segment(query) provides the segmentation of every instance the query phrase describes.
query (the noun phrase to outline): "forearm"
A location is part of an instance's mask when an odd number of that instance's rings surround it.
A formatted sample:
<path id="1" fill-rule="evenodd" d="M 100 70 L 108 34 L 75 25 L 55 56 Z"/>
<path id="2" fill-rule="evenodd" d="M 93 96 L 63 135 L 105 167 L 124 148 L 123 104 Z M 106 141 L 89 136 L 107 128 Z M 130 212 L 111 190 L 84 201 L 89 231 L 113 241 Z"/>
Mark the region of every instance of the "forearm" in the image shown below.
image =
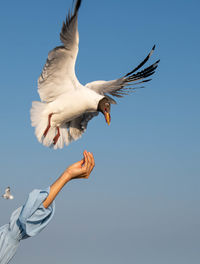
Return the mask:
<path id="1" fill-rule="evenodd" d="M 53 201 L 56 197 L 58 193 L 59 193 L 66 183 L 70 181 L 70 177 L 67 172 L 64 172 L 50 187 L 50 191 L 48 196 L 44 202 L 43 201 L 43 206 L 46 208 L 50 207 L 49 206 Z"/>

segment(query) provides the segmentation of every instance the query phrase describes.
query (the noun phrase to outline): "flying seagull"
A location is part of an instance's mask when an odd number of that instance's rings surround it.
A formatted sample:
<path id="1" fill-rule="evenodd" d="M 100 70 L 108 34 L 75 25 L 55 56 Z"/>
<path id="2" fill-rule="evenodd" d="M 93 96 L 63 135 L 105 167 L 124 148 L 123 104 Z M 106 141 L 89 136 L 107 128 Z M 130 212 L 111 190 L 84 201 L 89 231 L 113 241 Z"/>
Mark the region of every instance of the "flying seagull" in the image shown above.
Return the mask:
<path id="1" fill-rule="evenodd" d="M 11 195 L 10 191 L 10 187 L 7 187 L 5 190 L 5 194 L 4 194 L 1 196 L 5 199 L 14 199 L 14 197 L 15 196 Z"/>
<path id="2" fill-rule="evenodd" d="M 78 13 L 82 0 L 76 0 L 75 7 L 68 14 L 60 32 L 60 38 L 62 45 L 55 48 L 49 52 L 47 60 L 42 72 L 38 80 L 38 92 L 41 98 L 41 102 L 36 101 L 32 103 L 31 116 L 32 126 L 35 127 L 35 133 L 38 140 L 44 145 L 55 149 L 59 148 L 63 148 L 64 144 L 68 145 L 71 142 L 78 139 L 86 130 L 88 122 L 100 112 L 105 116 L 106 122 L 110 125 L 111 119 L 110 112 L 111 104 L 116 104 L 116 102 L 111 96 L 120 98 L 134 91 L 143 83 L 150 81 L 148 77 L 154 74 L 159 62 L 158 61 L 144 69 L 140 68 L 149 60 L 156 46 L 154 46 L 146 58 L 135 68 L 125 75 L 115 80 L 107 81 L 96 81 L 89 83 L 84 86 L 78 80 L 75 73 L 75 64 L 78 52 L 79 44 L 78 21 Z"/>

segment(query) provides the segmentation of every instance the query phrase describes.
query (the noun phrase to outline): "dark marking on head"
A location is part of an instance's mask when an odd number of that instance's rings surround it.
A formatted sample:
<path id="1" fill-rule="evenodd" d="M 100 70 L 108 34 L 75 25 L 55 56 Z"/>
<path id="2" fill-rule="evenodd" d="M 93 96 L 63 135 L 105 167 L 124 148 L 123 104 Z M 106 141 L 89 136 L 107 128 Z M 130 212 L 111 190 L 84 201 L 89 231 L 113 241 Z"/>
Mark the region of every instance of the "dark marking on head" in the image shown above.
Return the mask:
<path id="1" fill-rule="evenodd" d="M 104 97 L 104 98 L 100 100 L 97 108 L 97 111 L 102 112 L 104 114 L 105 112 L 110 113 L 110 102 L 108 98 Z"/>

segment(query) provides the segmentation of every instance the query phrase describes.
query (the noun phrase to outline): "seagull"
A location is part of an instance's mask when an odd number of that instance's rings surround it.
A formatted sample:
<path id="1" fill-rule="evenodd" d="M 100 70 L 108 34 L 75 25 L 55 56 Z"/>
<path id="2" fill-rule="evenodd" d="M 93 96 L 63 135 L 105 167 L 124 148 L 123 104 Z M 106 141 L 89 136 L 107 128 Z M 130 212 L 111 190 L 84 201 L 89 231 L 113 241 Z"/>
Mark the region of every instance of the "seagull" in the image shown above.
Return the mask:
<path id="1" fill-rule="evenodd" d="M 76 0 L 74 7 L 70 10 L 62 27 L 60 34 L 60 39 L 63 45 L 56 47 L 50 51 L 42 72 L 38 80 L 38 91 L 41 101 L 36 101 L 32 102 L 31 115 L 31 122 L 33 127 L 35 127 L 35 134 L 39 142 L 48 147 L 52 147 L 55 149 L 62 148 L 72 142 L 80 138 L 87 128 L 88 122 L 94 117 L 101 113 L 103 114 L 108 125 L 110 125 L 111 119 L 110 111 L 111 109 L 111 104 L 116 104 L 116 102 L 112 97 L 120 98 L 135 91 L 143 83 L 150 81 L 149 76 L 153 75 L 158 65 L 159 60 L 144 69 L 140 69 L 148 61 L 155 49 L 155 44 L 145 59 L 135 68 L 125 75 L 117 79 L 109 81 L 94 81 L 84 85 L 79 82 L 75 73 L 75 65 L 79 47 L 78 18 L 78 12 L 83 0 Z"/>
<path id="2" fill-rule="evenodd" d="M 5 190 L 5 194 L 4 194 L 1 196 L 5 199 L 14 199 L 14 197 L 15 196 L 11 195 L 10 191 L 10 187 L 7 187 Z"/>

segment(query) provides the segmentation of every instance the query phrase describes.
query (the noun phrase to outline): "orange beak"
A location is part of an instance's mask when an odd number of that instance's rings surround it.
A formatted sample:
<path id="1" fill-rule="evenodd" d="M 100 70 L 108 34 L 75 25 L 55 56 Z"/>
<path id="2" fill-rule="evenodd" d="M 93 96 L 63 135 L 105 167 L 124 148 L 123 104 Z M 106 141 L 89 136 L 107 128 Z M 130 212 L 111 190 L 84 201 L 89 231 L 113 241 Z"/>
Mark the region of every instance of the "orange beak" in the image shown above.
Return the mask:
<path id="1" fill-rule="evenodd" d="M 110 113 L 106 112 L 104 112 L 105 119 L 108 125 L 110 125 L 111 119 Z"/>

